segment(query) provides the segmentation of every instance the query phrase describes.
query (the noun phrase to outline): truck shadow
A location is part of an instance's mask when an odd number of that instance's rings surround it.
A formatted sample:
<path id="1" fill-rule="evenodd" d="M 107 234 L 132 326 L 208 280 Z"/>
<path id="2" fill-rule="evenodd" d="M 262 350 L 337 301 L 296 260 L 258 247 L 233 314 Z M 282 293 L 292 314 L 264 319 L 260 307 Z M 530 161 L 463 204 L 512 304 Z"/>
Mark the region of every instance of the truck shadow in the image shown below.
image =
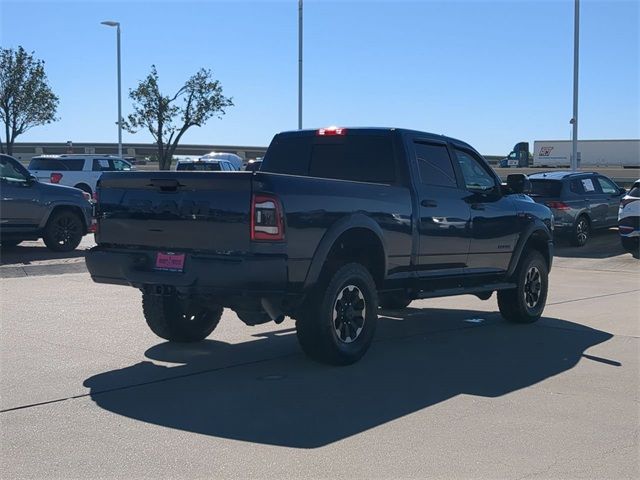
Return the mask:
<path id="1" fill-rule="evenodd" d="M 152 360 L 181 364 L 169 367 L 148 361 L 93 376 L 84 382 L 96 404 L 107 411 L 152 424 L 200 434 L 255 443 L 306 449 L 321 447 L 464 394 L 494 398 L 528 387 L 571 369 L 583 358 L 615 368 L 621 364 L 613 360 L 583 354 L 586 350 L 611 338 L 611 334 L 562 320 L 546 318 L 536 325 L 512 325 L 499 320 L 498 314 L 483 312 L 482 319 L 473 319 L 480 313 L 461 310 L 408 310 L 380 317 L 379 339 L 358 364 L 340 368 L 320 365 L 306 359 L 299 351 L 292 329 L 275 332 L 257 340 L 233 345 L 209 339 L 192 347 L 161 343 L 144 353 Z M 473 415 L 474 411 L 464 411 L 462 415 Z"/>
<path id="2" fill-rule="evenodd" d="M 26 241 L 14 246 L 0 248 L 0 265 L 12 265 L 21 266 L 28 265 L 34 262 L 49 260 L 63 260 L 67 259 L 80 258 L 85 256 L 86 248 L 82 244 L 78 249 L 68 252 L 55 252 L 48 249 L 42 241 Z"/>

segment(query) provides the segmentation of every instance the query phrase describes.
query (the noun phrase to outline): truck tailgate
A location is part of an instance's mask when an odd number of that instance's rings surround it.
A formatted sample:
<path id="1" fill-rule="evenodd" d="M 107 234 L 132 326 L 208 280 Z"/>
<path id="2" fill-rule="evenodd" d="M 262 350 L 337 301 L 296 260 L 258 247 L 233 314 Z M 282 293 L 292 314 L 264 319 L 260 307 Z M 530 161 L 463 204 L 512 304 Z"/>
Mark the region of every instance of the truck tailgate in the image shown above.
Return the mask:
<path id="1" fill-rule="evenodd" d="M 104 173 L 99 181 L 96 214 L 98 221 L 97 243 L 125 246 L 136 246 L 172 250 L 195 250 L 215 252 L 247 252 L 250 245 L 250 230 L 251 172 L 127 172 L 123 173 Z"/>

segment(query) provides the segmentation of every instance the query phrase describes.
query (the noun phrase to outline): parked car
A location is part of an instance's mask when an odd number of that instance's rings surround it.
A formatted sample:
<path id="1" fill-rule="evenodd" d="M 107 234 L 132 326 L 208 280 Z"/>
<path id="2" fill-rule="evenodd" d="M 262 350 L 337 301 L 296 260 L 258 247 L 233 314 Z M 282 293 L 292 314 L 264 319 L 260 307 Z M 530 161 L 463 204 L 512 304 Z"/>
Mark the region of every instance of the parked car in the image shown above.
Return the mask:
<path id="1" fill-rule="evenodd" d="M 572 245 L 580 247 L 587 243 L 593 230 L 612 227 L 617 225 L 617 217 L 620 200 L 626 191 L 612 180 L 595 172 L 577 172 L 559 171 L 531 174 L 529 178 L 531 185 L 531 191 L 529 195 L 538 203 L 544 204 L 550 208 L 554 216 L 555 233 L 568 239 Z"/>
<path id="2" fill-rule="evenodd" d="M 211 160 L 215 159 L 220 160 L 225 160 L 233 164 L 236 170 L 241 170 L 243 163 L 243 158 L 236 154 L 224 152 L 211 152 L 200 157 L 200 160 Z"/>
<path id="3" fill-rule="evenodd" d="M 96 155 L 67 154 L 63 155 L 55 155 L 37 156 L 32 158 L 28 168 L 31 173 L 41 182 L 57 184 L 75 187 L 92 195 L 96 189 L 96 184 L 102 173 L 108 171 L 129 171 L 134 169 L 130 163 L 118 157 L 107 155 Z"/>
<path id="4" fill-rule="evenodd" d="M 16 245 L 25 240 L 35 240 L 42 238 L 46 246 L 53 251 L 70 251 L 76 248 L 84 235 L 92 229 L 92 207 L 89 194 L 75 188 L 39 182 L 32 174 L 15 159 L 7 155 L 0 155 L 1 208 L 0 213 L 0 242 L 4 248 Z"/>
<path id="5" fill-rule="evenodd" d="M 486 300 L 496 291 L 500 312 L 509 321 L 526 324 L 539 319 L 545 306 L 553 252 L 551 211 L 522 193 L 529 186 L 525 175 L 509 175 L 505 187 L 480 154 L 466 143 L 445 136 L 400 129 L 329 128 L 280 133 L 273 138 L 258 172 L 211 172 L 204 183 L 198 172 L 138 172 L 103 175 L 98 189 L 96 246 L 85 255 L 88 269 L 95 282 L 132 286 L 141 289 L 144 315 L 152 332 L 170 341 L 189 342 L 204 340 L 218 324 L 224 307 L 231 308 L 246 325 L 283 321 L 285 314 L 295 319 L 299 342 L 309 357 L 335 365 L 356 362 L 369 348 L 375 333 L 378 307 L 405 308 L 413 299 L 472 294 Z"/>
<path id="6" fill-rule="evenodd" d="M 640 179 L 635 182 L 631 188 L 621 200 L 618 215 L 618 226 L 622 245 L 628 251 L 635 254 L 640 254 Z"/>
<path id="7" fill-rule="evenodd" d="M 180 159 L 176 165 L 176 171 L 237 171 L 235 165 L 228 161 L 223 159 L 192 159 L 194 160 Z"/>

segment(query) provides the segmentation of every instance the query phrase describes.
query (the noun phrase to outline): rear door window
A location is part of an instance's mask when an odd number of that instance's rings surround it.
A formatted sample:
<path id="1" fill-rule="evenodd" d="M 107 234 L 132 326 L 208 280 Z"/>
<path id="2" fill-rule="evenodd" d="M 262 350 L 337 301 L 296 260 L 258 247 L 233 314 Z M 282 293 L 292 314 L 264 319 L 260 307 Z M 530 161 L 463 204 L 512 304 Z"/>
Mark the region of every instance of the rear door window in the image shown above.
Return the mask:
<path id="1" fill-rule="evenodd" d="M 420 177 L 421 183 L 428 185 L 440 186 L 453 188 L 457 187 L 455 175 L 452 162 L 445 144 L 434 144 L 423 142 L 414 142 L 414 149 Z"/>
<path id="2" fill-rule="evenodd" d="M 93 162 L 93 171 L 113 171 L 114 169 L 112 164 L 110 160 L 108 159 L 94 159 Z"/>

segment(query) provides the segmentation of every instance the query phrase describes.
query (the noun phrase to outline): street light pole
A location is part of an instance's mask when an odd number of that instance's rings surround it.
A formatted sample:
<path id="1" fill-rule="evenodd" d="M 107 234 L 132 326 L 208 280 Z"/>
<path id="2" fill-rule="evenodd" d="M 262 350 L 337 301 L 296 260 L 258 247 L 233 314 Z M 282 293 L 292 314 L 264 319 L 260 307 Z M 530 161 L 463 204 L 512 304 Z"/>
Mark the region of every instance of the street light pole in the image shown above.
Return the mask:
<path id="1" fill-rule="evenodd" d="M 303 49 L 303 0 L 299 0 L 298 3 L 299 16 L 298 17 L 298 130 L 302 129 L 302 79 L 303 57 L 302 51 Z"/>
<path id="2" fill-rule="evenodd" d="M 121 54 L 120 23 L 113 21 L 105 21 L 100 24 L 112 27 L 116 27 L 117 31 L 117 84 L 118 106 L 118 119 L 117 123 L 118 127 L 118 156 L 122 158 L 122 123 L 121 100 Z"/>
<path id="3" fill-rule="evenodd" d="M 574 61 L 573 84 L 573 116 L 571 121 L 573 129 L 572 138 L 572 146 L 571 169 L 573 171 L 577 171 L 578 165 L 578 144 L 578 83 L 579 61 L 579 0 L 575 0 L 574 21 Z"/>

